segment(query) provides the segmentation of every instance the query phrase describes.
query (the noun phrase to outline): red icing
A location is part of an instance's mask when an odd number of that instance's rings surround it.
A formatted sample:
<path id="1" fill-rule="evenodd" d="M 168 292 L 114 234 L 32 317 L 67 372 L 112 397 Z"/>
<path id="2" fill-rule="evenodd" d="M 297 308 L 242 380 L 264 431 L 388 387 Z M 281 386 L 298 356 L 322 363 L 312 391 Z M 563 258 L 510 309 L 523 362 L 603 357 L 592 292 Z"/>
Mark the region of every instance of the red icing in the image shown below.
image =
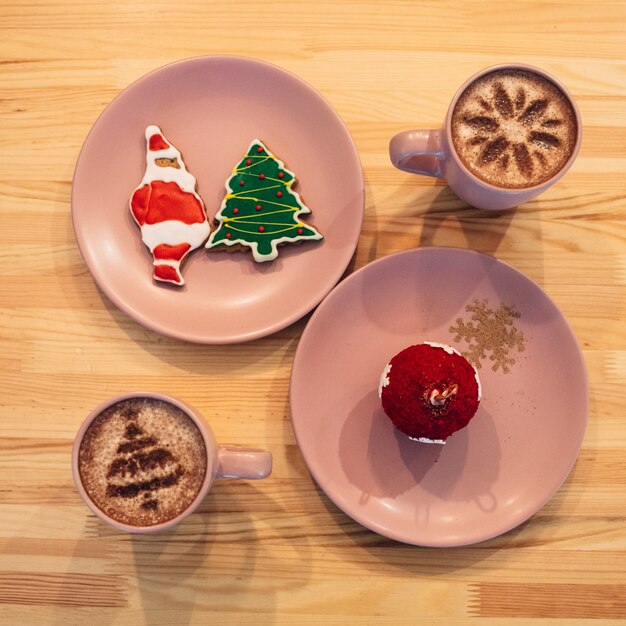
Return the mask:
<path id="1" fill-rule="evenodd" d="M 240 180 L 239 184 L 241 185 L 239 186 L 243 186 L 245 183 L 245 181 L 244 180 Z"/>
<path id="2" fill-rule="evenodd" d="M 248 165 L 248 166 L 252 164 L 252 159 L 247 159 L 246 161 L 246 165 Z"/>
<path id="3" fill-rule="evenodd" d="M 225 234 L 227 235 L 225 235 L 227 239 L 231 239 L 232 238 L 232 234 L 229 232 L 227 233 Z"/>
<path id="4" fill-rule="evenodd" d="M 298 235 L 302 235 L 303 233 L 303 229 L 298 229 L 297 232 Z"/>
<path id="5" fill-rule="evenodd" d="M 159 244 L 153 250 L 153 254 L 155 259 L 181 260 L 191 247 L 189 243 L 182 243 L 177 245 Z"/>
<path id="6" fill-rule="evenodd" d="M 282 179 L 283 177 L 284 179 L 284 171 L 283 173 L 282 171 L 278 173 L 278 178 Z"/>
<path id="7" fill-rule="evenodd" d="M 233 210 L 234 215 L 235 214 L 238 214 L 239 212 L 239 208 L 235 207 Z"/>
<path id="8" fill-rule="evenodd" d="M 265 178 L 265 174 L 260 174 L 259 177 L 262 180 L 266 179 Z"/>
<path id="9" fill-rule="evenodd" d="M 262 205 L 258 204 L 260 205 L 256 205 L 255 209 L 258 211 L 262 210 Z"/>
<path id="10" fill-rule="evenodd" d="M 257 149 L 257 153 L 261 153 L 265 150 L 261 147 L 258 147 Z"/>
<path id="11" fill-rule="evenodd" d="M 283 193 L 281 191 L 277 191 L 279 192 L 276 192 L 276 196 L 280 198 L 281 196 L 282 198 Z"/>
<path id="12" fill-rule="evenodd" d="M 149 151 L 157 151 L 164 150 L 170 148 L 169 144 L 165 140 L 162 135 L 156 133 L 149 138 Z"/>
<path id="13" fill-rule="evenodd" d="M 178 272 L 174 267 L 167 265 L 155 265 L 154 268 L 154 277 L 168 282 L 173 282 L 177 284 L 182 284 L 182 278 Z"/>
<path id="14" fill-rule="evenodd" d="M 206 215 L 200 202 L 194 194 L 184 191 L 174 182 L 167 182 L 156 180 L 135 191 L 131 199 L 131 209 L 134 216 L 139 225 L 159 223 L 168 220 L 178 220 L 187 224 L 200 223 L 206 221 Z"/>
<path id="15" fill-rule="evenodd" d="M 452 434 L 467 425 L 476 412 L 479 404 L 478 395 L 478 385 L 473 367 L 465 358 L 455 353 L 450 354 L 439 348 L 424 344 L 408 347 L 390 360 L 389 384 L 382 389 L 382 407 L 397 429 L 414 438 L 420 437 L 445 440 Z M 442 406 L 433 406 L 430 401 L 430 394 L 435 389 L 441 392 L 453 385 L 458 385 L 457 392 L 449 397 Z"/>
<path id="16" fill-rule="evenodd" d="M 263 233 L 265 230 L 264 226 L 259 226 L 258 231 L 261 233 Z"/>
<path id="17" fill-rule="evenodd" d="M 146 220 L 146 216 L 148 212 L 151 192 L 150 184 L 147 184 L 135 191 L 131 199 L 131 210 L 138 224 L 143 225 Z"/>

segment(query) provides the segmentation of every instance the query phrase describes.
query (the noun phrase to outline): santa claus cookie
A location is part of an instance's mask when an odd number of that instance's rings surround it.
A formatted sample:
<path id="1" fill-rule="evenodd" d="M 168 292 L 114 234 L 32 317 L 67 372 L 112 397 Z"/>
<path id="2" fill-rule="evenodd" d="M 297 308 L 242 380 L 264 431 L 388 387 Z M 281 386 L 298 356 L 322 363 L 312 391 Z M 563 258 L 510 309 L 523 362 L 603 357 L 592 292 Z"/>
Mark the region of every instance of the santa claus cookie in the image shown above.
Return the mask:
<path id="1" fill-rule="evenodd" d="M 196 179 L 186 168 L 180 153 L 164 136 L 158 126 L 152 125 L 147 127 L 145 134 L 147 143 L 146 168 L 143 179 L 131 196 L 130 209 L 135 220 L 140 227 L 143 241 L 153 255 L 153 278 L 158 281 L 180 285 L 185 284 L 180 269 L 181 263 L 190 251 L 201 246 L 206 240 L 210 232 L 210 228 L 203 203 L 196 191 Z"/>
<path id="2" fill-rule="evenodd" d="M 311 212 L 293 188 L 297 177 L 257 138 L 251 143 L 242 159 L 233 170 L 225 185 L 227 193 L 215 218 L 217 225 L 206 245 L 208 250 L 251 251 L 254 260 L 258 262 L 270 261 L 278 257 L 278 245 L 323 239 L 321 234 L 313 225 L 303 222 L 300 217 Z"/>
<path id="3" fill-rule="evenodd" d="M 468 424 L 477 411 L 481 398 L 481 386 L 477 371 L 457 350 L 444 344 L 427 342 L 411 346 L 396 354 L 385 367 L 380 377 L 379 393 L 384 411 L 397 429 L 411 438 L 424 443 L 445 444 L 447 438 Z"/>

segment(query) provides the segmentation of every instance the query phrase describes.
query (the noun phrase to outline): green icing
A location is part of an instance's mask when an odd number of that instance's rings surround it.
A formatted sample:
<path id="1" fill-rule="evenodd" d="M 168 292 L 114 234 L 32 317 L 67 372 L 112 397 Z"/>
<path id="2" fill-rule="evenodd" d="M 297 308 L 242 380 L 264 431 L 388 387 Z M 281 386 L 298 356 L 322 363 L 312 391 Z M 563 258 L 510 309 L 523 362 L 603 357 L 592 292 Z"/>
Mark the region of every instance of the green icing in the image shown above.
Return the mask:
<path id="1" fill-rule="evenodd" d="M 291 189 L 296 179 L 260 140 L 256 140 L 251 143 L 246 154 L 235 168 L 226 183 L 227 193 L 221 208 L 215 217 L 218 227 L 211 235 L 206 248 L 218 248 L 236 244 L 250 247 L 256 261 L 273 260 L 277 255 L 278 243 L 291 243 L 304 240 L 320 240 L 322 236 L 314 227 L 299 220 L 299 216 L 310 213 L 310 209 L 303 204 L 298 194 Z"/>

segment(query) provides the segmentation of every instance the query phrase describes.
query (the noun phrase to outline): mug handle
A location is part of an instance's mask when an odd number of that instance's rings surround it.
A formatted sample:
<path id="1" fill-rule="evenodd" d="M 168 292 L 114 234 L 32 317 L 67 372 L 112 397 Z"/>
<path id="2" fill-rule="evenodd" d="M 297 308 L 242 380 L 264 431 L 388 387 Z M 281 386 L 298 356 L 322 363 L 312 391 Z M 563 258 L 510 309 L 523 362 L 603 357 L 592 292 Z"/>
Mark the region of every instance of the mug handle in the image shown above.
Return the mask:
<path id="1" fill-rule="evenodd" d="M 218 446 L 218 461 L 217 478 L 236 478 L 253 480 L 265 478 L 271 474 L 272 468 L 272 456 L 269 451 L 253 448 L 247 448 L 226 445 L 228 446 Z"/>
<path id="2" fill-rule="evenodd" d="M 441 143 L 441 129 L 403 131 L 391 139 L 389 146 L 390 159 L 395 167 L 407 172 L 439 178 L 444 176 L 443 166 L 444 155 Z"/>

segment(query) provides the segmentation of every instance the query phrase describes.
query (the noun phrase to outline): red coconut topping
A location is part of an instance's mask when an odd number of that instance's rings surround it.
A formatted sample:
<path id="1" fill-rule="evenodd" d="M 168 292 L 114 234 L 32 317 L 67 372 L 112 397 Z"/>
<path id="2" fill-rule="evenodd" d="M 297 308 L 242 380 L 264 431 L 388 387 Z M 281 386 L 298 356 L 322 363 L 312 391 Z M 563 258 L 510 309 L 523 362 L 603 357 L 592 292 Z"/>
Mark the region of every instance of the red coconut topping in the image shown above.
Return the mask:
<path id="1" fill-rule="evenodd" d="M 388 375 L 389 383 L 383 387 L 381 396 L 383 409 L 398 430 L 413 438 L 427 438 L 433 440 L 444 440 L 457 431 L 466 426 L 475 414 L 479 405 L 478 384 L 473 366 L 462 355 L 455 353 L 449 353 L 442 348 L 424 344 L 407 347 L 390 360 L 391 369 Z M 435 405 L 431 401 L 431 397 L 435 398 Z"/>

